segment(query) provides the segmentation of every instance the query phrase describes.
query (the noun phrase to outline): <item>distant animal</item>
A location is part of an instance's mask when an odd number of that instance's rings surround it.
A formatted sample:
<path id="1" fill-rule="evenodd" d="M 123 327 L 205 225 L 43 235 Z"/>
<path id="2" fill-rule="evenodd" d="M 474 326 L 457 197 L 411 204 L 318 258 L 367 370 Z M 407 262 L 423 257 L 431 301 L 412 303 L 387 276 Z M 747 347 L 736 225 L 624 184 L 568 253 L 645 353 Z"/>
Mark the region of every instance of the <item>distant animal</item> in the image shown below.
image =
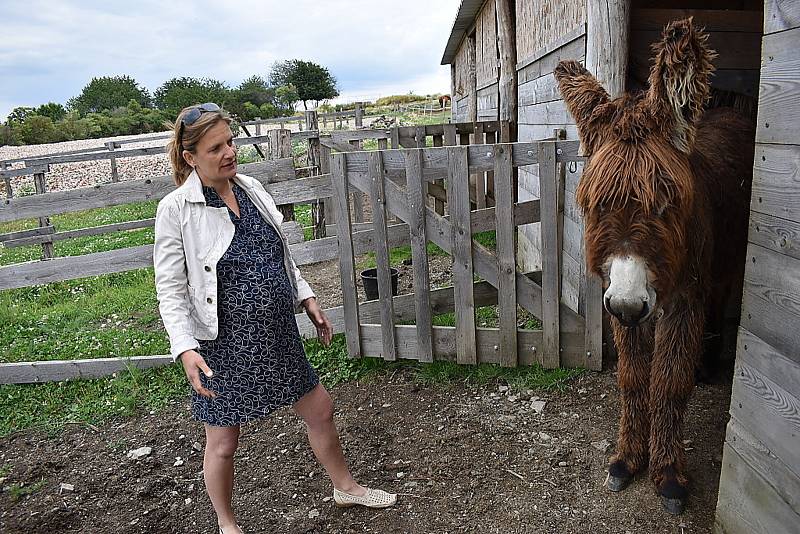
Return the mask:
<path id="1" fill-rule="evenodd" d="M 709 79 L 715 54 L 707 45 L 707 35 L 693 25 L 691 18 L 668 24 L 653 49 L 655 55 L 647 91 L 635 96 L 628 94 L 612 100 L 596 78 L 576 61 L 562 61 L 555 70 L 560 92 L 575 121 L 588 160 L 575 195 L 584 215 L 587 268 L 604 279 L 604 305 L 610 316 L 618 356 L 618 383 L 621 393 L 621 415 L 617 451 L 610 461 L 607 485 L 611 491 L 622 491 L 637 473 L 647 468 L 668 513 L 681 514 L 688 493 L 683 437 L 683 421 L 688 399 L 694 387 L 695 369 L 702 352 L 704 328 L 721 331 L 725 298 L 729 291 L 740 295 L 744 268 L 754 147 L 754 128 L 750 121 L 731 109 L 704 110 L 710 91 Z"/>
<path id="2" fill-rule="evenodd" d="M 446 106 L 451 104 L 451 99 L 450 95 L 442 95 L 438 97 L 439 103 L 441 109 L 445 109 Z"/>

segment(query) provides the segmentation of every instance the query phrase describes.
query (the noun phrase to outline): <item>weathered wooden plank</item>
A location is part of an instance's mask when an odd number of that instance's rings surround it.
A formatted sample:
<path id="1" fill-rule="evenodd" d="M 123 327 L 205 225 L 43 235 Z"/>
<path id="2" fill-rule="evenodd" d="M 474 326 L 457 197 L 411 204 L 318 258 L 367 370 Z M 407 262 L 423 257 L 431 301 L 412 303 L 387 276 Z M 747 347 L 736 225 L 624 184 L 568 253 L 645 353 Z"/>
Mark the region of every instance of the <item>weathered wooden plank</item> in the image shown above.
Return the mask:
<path id="1" fill-rule="evenodd" d="M 765 8 L 764 33 L 767 34 L 778 32 L 790 29 L 800 27 L 800 4 L 794 0 L 770 0 L 764 3 Z"/>
<path id="2" fill-rule="evenodd" d="M 552 132 L 554 128 L 564 129 L 567 133 L 567 137 L 572 138 L 577 138 L 577 127 L 573 124 L 541 124 L 537 125 L 519 124 L 518 129 L 519 135 L 521 139 L 530 140 L 537 140 L 552 139 Z M 567 184 L 569 189 L 569 181 Z"/>
<path id="3" fill-rule="evenodd" d="M 391 139 L 391 133 L 390 129 L 366 129 L 352 131 L 348 130 L 344 131 L 337 130 L 330 132 L 330 138 L 336 142 L 347 143 L 353 140 L 382 139 Z"/>
<path id="4" fill-rule="evenodd" d="M 55 258 L 44 261 L 27 262 L 0 267 L 0 290 L 11 289 L 31 286 L 53 282 L 127 271 L 142 268 L 152 267 L 152 245 L 142 246 L 76 256 Z"/>
<path id="5" fill-rule="evenodd" d="M 456 337 L 458 362 L 462 364 L 477 364 L 475 348 L 475 315 L 474 296 L 472 292 L 473 264 L 471 246 L 469 184 L 467 150 L 463 147 L 450 147 L 448 151 L 448 175 L 447 202 L 450 210 L 452 229 L 451 233 L 453 262 L 453 275 L 456 303 Z"/>
<path id="6" fill-rule="evenodd" d="M 540 178 L 542 219 L 541 230 L 542 254 L 542 326 L 544 338 L 543 364 L 547 367 L 557 367 L 559 362 L 560 342 L 559 343 L 560 325 L 559 305 L 560 301 L 560 279 L 561 251 L 558 245 L 558 188 L 555 144 L 551 142 L 539 143 L 539 174 Z"/>
<path id="7" fill-rule="evenodd" d="M 525 106 L 560 100 L 561 98 L 557 83 L 553 74 L 550 73 L 519 85 L 518 94 L 520 110 Z"/>
<path id="8" fill-rule="evenodd" d="M 747 264 L 745 275 L 743 307 L 741 324 L 759 337 L 785 354 L 795 354 L 800 343 L 800 331 L 797 327 L 800 322 L 800 260 L 770 250 L 750 242 L 747 251 Z"/>
<path id="9" fill-rule="evenodd" d="M 422 155 L 420 150 L 406 150 L 404 154 L 406 161 L 406 179 L 408 196 L 409 216 L 409 225 L 411 240 L 414 292 L 417 296 L 416 303 L 417 346 L 420 353 L 420 361 L 427 362 L 433 361 L 431 330 L 431 309 L 429 297 L 430 288 L 427 249 L 427 236 L 425 226 L 426 184 L 422 175 Z"/>
<path id="10" fill-rule="evenodd" d="M 761 246 L 800 260 L 800 222 L 791 221 L 751 210 L 749 225 L 749 241 Z"/>
<path id="11" fill-rule="evenodd" d="M 49 172 L 49 165 L 45 164 L 38 164 L 34 166 L 11 169 L 0 170 L 0 179 L 8 179 L 16 177 L 25 176 Z"/>
<path id="12" fill-rule="evenodd" d="M 351 230 L 349 187 L 347 174 L 346 159 L 343 154 L 334 154 L 331 158 L 331 179 L 335 194 L 333 199 L 335 205 L 337 225 L 339 230 L 336 238 L 339 244 L 340 274 L 342 286 L 342 293 L 345 312 L 346 337 L 348 352 L 351 357 L 361 357 L 361 343 L 359 330 L 358 299 L 356 291 L 355 266 Z"/>
<path id="13" fill-rule="evenodd" d="M 42 361 L 13 363 L 0 363 L 0 384 L 13 384 L 36 383 L 80 379 L 100 378 L 115 373 L 125 371 L 132 368 L 143 369 L 162 366 L 174 363 L 171 355 L 156 355 L 154 356 L 136 356 L 128 358 L 108 358 Z"/>
<path id="14" fill-rule="evenodd" d="M 387 216 L 384 189 L 384 176 L 381 152 L 370 152 L 368 156 L 372 189 L 370 197 L 376 249 L 376 266 L 378 282 L 378 289 L 381 306 L 381 319 L 383 342 L 383 358 L 388 361 L 396 361 L 396 356 L 392 302 L 392 292 L 389 251 L 387 240 L 387 229 L 386 222 Z"/>
<path id="15" fill-rule="evenodd" d="M 756 533 L 783 534 L 793 534 L 797 532 L 796 525 L 800 524 L 800 516 L 785 503 L 765 479 L 746 462 L 734 448 L 727 444 L 724 447 L 723 463 L 720 478 L 720 489 L 718 498 L 716 522 L 719 529 L 726 534 L 752 534 Z"/>
<path id="16" fill-rule="evenodd" d="M 518 122 L 524 124 L 567 124 L 575 122 L 566 108 L 566 106 L 562 100 L 557 100 L 553 101 L 519 107 L 519 118 Z"/>
<path id="17" fill-rule="evenodd" d="M 447 178 L 447 146 L 439 148 L 435 147 L 427 148 L 423 153 L 423 173 L 427 181 L 432 181 Z M 469 158 L 469 174 L 480 172 L 494 171 L 494 144 L 483 144 L 467 146 Z M 536 143 L 531 142 L 513 143 L 513 153 L 512 162 L 515 167 L 531 165 L 538 163 L 538 147 Z M 558 141 L 556 145 L 557 151 L 556 162 L 584 161 L 585 158 L 578 156 L 578 141 Z M 384 168 L 390 176 L 400 176 L 405 170 L 405 163 L 399 150 L 389 150 L 384 152 Z M 366 176 L 367 170 L 366 153 L 362 152 L 347 153 L 347 162 L 349 174 L 362 175 Z M 549 131 L 543 138 L 552 138 L 552 129 L 562 125 L 541 126 Z M 575 125 L 565 125 L 568 132 L 575 131 Z"/>
<path id="18" fill-rule="evenodd" d="M 800 356 L 796 352 L 784 355 L 751 332 L 744 328 L 740 327 L 737 339 L 737 360 L 754 368 L 796 398 L 800 398 Z"/>
<path id="19" fill-rule="evenodd" d="M 585 52 L 586 48 L 585 39 L 583 36 L 564 47 L 527 66 L 518 72 L 518 86 L 520 91 L 523 85 L 528 85 L 527 91 L 531 91 L 535 87 L 551 86 L 549 85 L 556 80 L 542 80 L 537 84 L 532 83 L 536 80 L 552 74 L 559 61 L 564 60 L 576 60 L 583 64 L 585 61 Z"/>
<path id="20" fill-rule="evenodd" d="M 754 170 L 751 199 L 751 210 L 800 223 L 800 187 L 798 187 L 798 176 L 800 176 L 800 145 L 781 145 L 756 143 Z"/>
<path id="21" fill-rule="evenodd" d="M 4 242 L 4 247 L 11 248 L 64 240 L 94 235 L 98 235 L 120 231 L 153 227 L 156 219 L 146 219 L 144 220 L 131 221 L 61 232 L 54 233 L 52 225 L 45 228 L 51 230 L 42 234 L 8 240 Z"/>
<path id="22" fill-rule="evenodd" d="M 515 242 L 515 226 L 512 210 L 495 210 L 497 222 L 496 236 L 498 263 L 498 278 L 500 341 L 501 362 L 503 366 L 513 367 L 517 365 L 517 316 Z M 495 146 L 495 165 L 494 169 L 496 202 L 500 206 L 513 205 L 513 184 L 512 149 L 509 144 Z"/>
<path id="23" fill-rule="evenodd" d="M 50 235 L 55 233 L 55 227 L 50 226 L 48 227 L 41 227 L 25 230 L 16 231 L 3 234 L 0 234 L 0 243 L 5 243 L 21 239 L 38 236 Z"/>
<path id="24" fill-rule="evenodd" d="M 432 329 L 434 360 L 457 361 L 456 340 L 457 336 L 455 327 L 434 326 Z M 476 351 L 478 363 L 500 363 L 499 344 L 499 331 L 495 329 L 477 328 L 476 333 Z M 519 330 L 517 351 L 521 365 L 531 365 L 538 363 L 537 354 L 541 346 L 541 330 Z M 416 333 L 414 325 L 397 325 L 395 328 L 397 341 L 398 357 L 404 359 L 415 360 L 419 358 L 416 343 Z M 365 356 L 372 357 L 379 357 L 381 347 L 380 334 L 380 325 L 362 324 L 360 328 Z M 576 366 L 570 362 L 575 361 L 578 354 L 583 350 L 582 335 L 568 334 L 564 340 L 564 353 L 565 367 Z"/>
<path id="25" fill-rule="evenodd" d="M 5 199 L 0 205 L 0 222 L 24 219 L 151 200 L 159 200 L 176 188 L 171 175 L 144 179 L 102 184 L 69 190 L 49 192 L 45 194 Z M 329 177 L 301 180 L 279 186 L 269 183 L 281 181 L 289 176 L 294 177 L 291 157 L 285 159 L 240 166 L 241 173 L 253 176 L 265 184 L 265 188 L 272 194 L 278 204 L 282 204 L 284 199 L 299 196 L 307 200 L 330 196 Z"/>
<path id="26" fill-rule="evenodd" d="M 763 36 L 761 78 L 759 96 L 758 121 L 756 141 L 764 143 L 799 144 L 797 126 L 800 122 L 800 55 L 796 54 L 800 46 L 800 27 Z"/>
<path id="27" fill-rule="evenodd" d="M 751 432 L 758 436 L 771 452 L 793 471 L 794 476 L 800 476 L 800 449 L 796 445 L 800 431 L 800 400 L 779 386 L 771 379 L 747 363 L 737 362 L 735 369 L 731 407 L 731 414 L 744 424 Z"/>
<path id="28" fill-rule="evenodd" d="M 736 418 L 732 417 L 727 425 L 726 444 L 732 448 L 753 468 L 763 476 L 765 480 L 778 495 L 795 510 L 800 510 L 800 480 L 789 467 L 782 462 L 755 436 Z"/>
<path id="29" fill-rule="evenodd" d="M 454 294 L 452 286 L 432 290 L 428 296 L 432 314 L 437 315 L 454 311 Z M 413 293 L 393 297 L 394 318 L 396 322 L 416 320 L 416 305 L 417 295 Z M 486 281 L 473 283 L 476 305 L 483 306 L 493 305 L 497 303 L 497 290 Z M 380 301 L 376 300 L 359 303 L 359 319 L 366 324 L 376 324 L 380 322 Z M 344 306 L 339 306 L 325 310 L 326 315 L 332 323 L 335 333 L 345 332 L 344 313 Z M 298 313 L 295 317 L 301 336 L 306 337 L 313 337 L 317 336 L 316 329 L 305 313 Z M 535 276 L 539 273 L 529 273 L 530 276 Z"/>

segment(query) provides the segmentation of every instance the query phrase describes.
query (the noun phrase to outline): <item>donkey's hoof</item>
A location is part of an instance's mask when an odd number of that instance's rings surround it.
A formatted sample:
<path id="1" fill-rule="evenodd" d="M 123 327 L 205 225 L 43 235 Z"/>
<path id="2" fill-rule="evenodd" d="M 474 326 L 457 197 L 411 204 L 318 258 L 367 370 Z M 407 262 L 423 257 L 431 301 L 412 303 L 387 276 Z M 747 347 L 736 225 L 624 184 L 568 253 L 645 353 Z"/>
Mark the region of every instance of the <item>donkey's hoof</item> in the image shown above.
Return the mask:
<path id="1" fill-rule="evenodd" d="M 673 478 L 668 478 L 662 482 L 658 492 L 660 494 L 663 507 L 669 513 L 673 515 L 678 515 L 683 512 L 688 494 L 687 488 L 679 483 Z"/>
<path id="2" fill-rule="evenodd" d="M 661 495 L 661 501 L 664 508 L 669 514 L 674 515 L 679 515 L 683 513 L 685 505 L 685 499 L 677 498 L 672 498 Z"/>
<path id="3" fill-rule="evenodd" d="M 622 461 L 617 461 L 610 464 L 605 485 L 607 486 L 610 491 L 617 492 L 623 491 L 630 483 L 633 479 L 633 476 Z"/>

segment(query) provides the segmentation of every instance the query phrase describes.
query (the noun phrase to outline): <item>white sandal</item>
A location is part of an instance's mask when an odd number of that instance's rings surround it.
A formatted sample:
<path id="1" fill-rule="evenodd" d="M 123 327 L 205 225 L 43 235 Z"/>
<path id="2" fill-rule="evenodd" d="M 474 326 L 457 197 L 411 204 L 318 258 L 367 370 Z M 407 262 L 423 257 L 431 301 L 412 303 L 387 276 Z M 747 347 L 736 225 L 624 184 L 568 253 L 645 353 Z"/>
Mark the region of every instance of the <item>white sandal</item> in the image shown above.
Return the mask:
<path id="1" fill-rule="evenodd" d="M 222 527 L 219 527 L 219 534 L 225 534 L 225 533 Z M 239 530 L 241 531 L 241 527 L 240 527 L 237 525 L 236 525 Z"/>
<path id="2" fill-rule="evenodd" d="M 334 493 L 333 495 L 336 506 L 341 507 L 349 507 L 359 505 L 371 508 L 385 508 L 393 506 L 397 500 L 397 495 L 377 489 L 366 488 L 366 493 L 362 496 L 352 495 L 334 488 Z"/>

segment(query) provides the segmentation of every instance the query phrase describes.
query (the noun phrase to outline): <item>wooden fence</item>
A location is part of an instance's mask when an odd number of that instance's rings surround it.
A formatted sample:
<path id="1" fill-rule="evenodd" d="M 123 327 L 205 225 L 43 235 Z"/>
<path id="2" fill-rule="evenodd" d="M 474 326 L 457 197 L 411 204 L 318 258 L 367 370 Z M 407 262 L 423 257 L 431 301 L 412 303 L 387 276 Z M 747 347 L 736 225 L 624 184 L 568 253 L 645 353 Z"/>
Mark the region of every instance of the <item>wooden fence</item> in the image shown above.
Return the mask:
<path id="1" fill-rule="evenodd" d="M 0 290 L 4 290 L 152 267 L 152 244 L 70 257 L 53 257 L 53 243 L 63 240 L 154 226 L 153 218 L 69 231 L 59 231 L 49 223 L 49 216 L 78 211 L 159 199 L 175 188 L 171 176 L 159 176 L 146 179 L 107 183 L 66 191 L 41 191 L 34 195 L 6 199 L 0 206 L 0 223 L 38 217 L 40 227 L 0 235 L 4 247 L 42 245 L 44 260 L 0 267 Z M 240 171 L 261 181 L 279 204 L 330 202 L 334 192 L 331 185 L 330 162 L 349 152 L 347 157 L 364 158 L 366 153 L 357 151 L 365 140 L 376 139 L 378 148 L 437 145 L 492 141 L 498 123 L 469 123 L 380 130 L 337 131 L 325 136 L 313 129 L 304 132 L 270 131 L 269 135 L 236 139 L 237 144 L 256 143 L 267 147 L 267 154 L 278 159 L 239 166 Z M 47 361 L 0 364 L 0 383 L 34 382 L 106 375 L 129 366 L 148 367 L 170 363 L 170 356 L 144 356 L 135 358 L 111 358 L 57 362 Z M 362 254 L 385 246 L 390 248 L 413 243 L 402 209 L 397 220 L 389 220 L 377 235 L 372 222 L 349 222 L 346 233 L 353 254 Z M 283 229 L 289 237 L 291 250 L 298 266 L 340 258 L 339 240 L 336 236 L 303 241 L 303 231 L 296 222 L 286 222 Z M 471 187 L 473 232 L 490 229 L 495 198 L 492 181 L 473 182 L 483 184 L 479 189 Z M 290 137 L 307 139 L 317 167 L 310 177 L 298 178 L 291 158 L 286 158 L 286 139 Z M 1 178 L 36 173 L 42 183 L 50 164 L 108 158 L 110 154 L 98 152 L 38 159 L 31 167 L 2 171 Z M 440 185 L 447 173 L 426 171 L 428 202 L 437 216 L 443 216 L 448 192 Z M 453 287 L 430 291 L 429 298 L 431 313 L 436 314 L 454 310 L 455 295 Z M 411 321 L 417 313 L 414 295 L 403 295 L 393 299 L 394 321 Z M 481 282 L 474 285 L 473 294 L 477 306 L 497 303 L 496 284 Z M 535 202 L 515 206 L 516 225 L 537 221 Z M 366 321 L 378 321 L 383 311 L 379 302 L 359 304 L 359 316 Z M 336 333 L 345 332 L 345 306 L 326 310 Z M 163 147 L 116 151 L 116 157 L 132 157 L 163 152 Z M 303 313 L 295 317 L 302 336 L 313 336 L 317 332 Z M 388 176 L 396 188 L 405 186 L 405 174 L 390 166 Z M 469 166 L 469 175 L 491 176 L 495 168 L 485 165 Z M 579 365 L 573 344 L 560 362 Z M 334 223 L 324 226 L 329 235 L 342 234 Z M 397 150 L 384 153 L 392 162 Z M 564 340 L 575 336 L 575 331 L 568 331 Z M 477 151 L 492 150 L 492 146 L 481 146 Z M 529 363 L 524 351 L 521 357 L 522 363 Z M 568 320 L 571 329 L 578 327 Z M 485 201 L 478 200 L 482 191 Z M 351 203 L 357 205 L 356 194 Z M 282 142 L 283 150 L 275 145 Z"/>
<path id="2" fill-rule="evenodd" d="M 152 267 L 152 244 L 78 256 L 53 257 L 53 244 L 63 240 L 154 226 L 153 218 L 59 232 L 48 220 L 53 215 L 164 198 L 175 187 L 171 176 L 159 176 L 146 179 L 104 183 L 72 190 L 47 192 L 43 187 L 34 195 L 8 198 L 0 203 L 0 223 L 38 218 L 40 227 L 0 235 L 0 242 L 6 247 L 42 245 L 43 260 L 10 265 L 0 267 L 0 290 L 4 290 Z M 365 139 L 376 139 L 380 149 L 399 144 L 421 143 L 424 136 L 432 135 L 434 143 L 444 143 L 445 129 L 451 138 L 467 142 L 469 133 L 475 126 L 470 124 L 430 126 L 413 130 L 404 129 L 343 131 L 321 136 L 314 130 L 302 132 L 270 131 L 269 135 L 236 139 L 237 144 L 263 144 L 274 160 L 242 165 L 239 171 L 259 179 L 280 205 L 296 203 L 321 203 L 330 199 L 332 192 L 329 170 L 329 159 L 332 152 L 357 150 Z M 106 375 L 131 365 L 146 367 L 168 363 L 169 356 L 145 356 L 147 357 L 59 362 L 33 362 L 0 364 L 0 383 L 41 381 Z M 308 241 L 302 241 L 303 231 L 296 222 L 287 222 L 283 229 L 290 238 L 290 248 L 299 266 L 335 259 L 339 254 L 337 237 L 325 237 Z M 290 158 L 283 157 L 276 144 L 289 135 L 311 141 L 318 140 L 318 169 L 311 177 L 297 178 Z M 42 185 L 50 164 L 107 159 L 110 153 L 98 152 L 42 157 L 24 168 L 1 171 L 2 178 L 33 174 Z M 374 231 L 368 223 L 360 223 L 350 237 L 354 253 L 362 254 L 375 249 Z M 390 248 L 411 243 L 407 225 L 400 222 L 387 226 L 386 243 Z M 399 319 L 408 320 L 414 317 L 414 302 L 407 297 L 399 297 L 396 306 Z M 117 158 L 163 153 L 164 147 L 115 150 Z M 452 289 L 431 292 L 431 302 L 440 308 L 452 300 Z M 344 332 L 344 309 L 340 307 L 327 310 L 337 332 Z M 315 336 L 315 330 L 306 317 L 302 313 L 296 317 L 303 336 Z M 362 306 L 362 317 L 378 316 L 379 308 L 371 302 Z M 491 299 L 492 288 L 479 286 L 479 294 Z M 330 234 L 338 233 L 335 225 L 327 225 Z M 442 201 L 433 195 L 431 205 Z M 490 131 L 496 126 L 484 125 Z"/>
<path id="3" fill-rule="evenodd" d="M 599 291 L 594 291 L 584 317 L 560 302 L 560 222 L 564 189 L 560 164 L 579 161 L 577 141 L 548 141 L 529 143 L 460 146 L 334 154 L 330 165 L 340 231 L 339 252 L 347 342 L 349 355 L 428 361 L 451 358 L 463 364 L 498 363 L 507 366 L 538 363 L 546 367 L 573 366 L 600 369 L 602 364 L 602 314 Z M 358 303 L 355 275 L 356 243 L 350 239 L 351 210 L 349 196 L 353 189 L 369 196 L 373 214 L 372 229 L 375 241 L 379 300 L 366 303 Z M 386 224 L 391 213 L 408 225 L 411 240 L 414 294 L 392 298 L 389 256 L 393 227 Z M 515 226 L 541 221 L 544 258 L 542 272 L 522 273 L 516 270 Z M 453 289 L 430 291 L 427 246 L 429 240 L 453 256 Z M 538 163 L 542 186 L 542 198 L 525 202 L 514 201 L 514 169 Z M 471 209 L 470 174 L 494 172 L 495 206 Z M 447 217 L 428 206 L 426 188 L 440 179 L 446 179 Z M 475 308 L 491 304 L 499 305 L 499 328 L 476 328 Z M 541 319 L 541 330 L 517 329 L 517 305 Z M 472 233 L 495 229 L 497 249 L 492 251 L 471 238 Z M 400 325 L 396 308 L 408 306 L 411 301 L 415 306 L 416 325 Z M 455 311 L 455 327 L 431 326 L 432 314 Z M 419 127 L 414 138 L 421 139 L 426 132 Z M 474 283 L 476 275 L 484 281 Z"/>

